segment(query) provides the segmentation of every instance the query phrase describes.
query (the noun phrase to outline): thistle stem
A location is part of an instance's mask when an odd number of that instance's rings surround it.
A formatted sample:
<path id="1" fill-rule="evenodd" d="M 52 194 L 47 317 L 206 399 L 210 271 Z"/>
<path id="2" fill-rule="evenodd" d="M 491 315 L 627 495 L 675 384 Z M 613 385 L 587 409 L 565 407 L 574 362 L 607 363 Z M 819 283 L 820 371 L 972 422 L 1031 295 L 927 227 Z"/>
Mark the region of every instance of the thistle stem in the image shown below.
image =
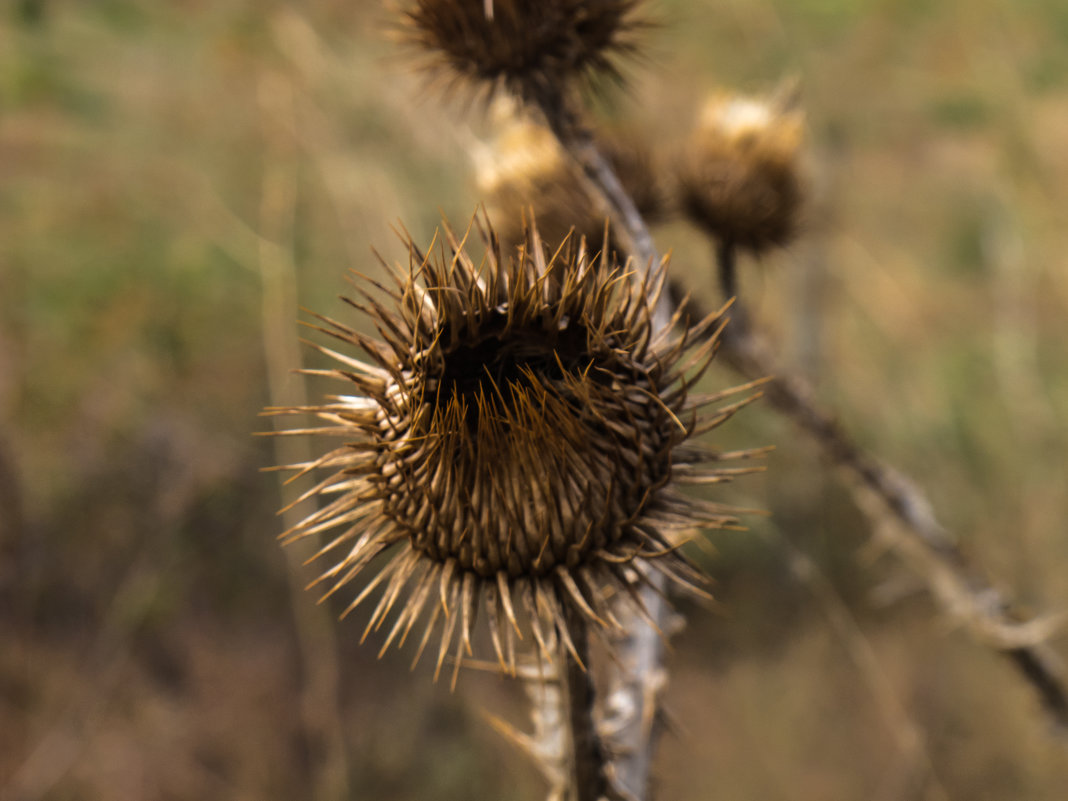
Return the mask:
<path id="1" fill-rule="evenodd" d="M 659 633 L 635 612 L 627 622 L 618 650 L 620 668 L 613 671 L 609 693 L 609 706 L 622 712 L 612 738 L 613 751 L 619 755 L 612 760 L 614 789 L 636 801 L 646 799 L 655 744 L 652 722 L 656 717 L 657 694 L 650 683 L 653 677 L 662 677 L 663 644 Z M 546 92 L 534 99 L 561 147 L 580 168 L 587 181 L 587 190 L 600 215 L 610 219 L 613 232 L 623 248 L 646 276 L 660 264 L 661 258 L 646 224 L 573 102 L 561 93 Z M 664 597 L 666 580 L 655 571 L 639 592 L 646 609 L 660 631 L 666 631 L 671 612 Z M 667 292 L 662 292 L 653 311 L 654 336 L 670 327 L 674 309 Z"/>
<path id="2" fill-rule="evenodd" d="M 661 574 L 653 571 L 647 577 L 650 583 L 639 590 L 642 601 L 656 621 L 659 632 L 651 626 L 634 610 L 626 609 L 621 620 L 626 632 L 618 648 L 622 669 L 614 676 L 607 706 L 616 720 L 611 735 L 612 746 L 620 755 L 613 760 L 614 782 L 627 799 L 647 799 L 655 744 L 660 689 L 666 678 L 666 672 L 663 666 L 664 642 L 662 632 L 670 630 L 669 621 L 673 614 L 664 599 L 667 582 Z"/>
<path id="3" fill-rule="evenodd" d="M 734 300 L 730 308 L 730 322 L 725 330 L 724 338 L 733 334 L 737 336 L 746 336 L 749 329 L 748 314 L 738 298 L 739 291 L 737 279 L 737 247 L 731 238 L 715 238 L 717 272 L 724 302 Z M 691 305 L 690 311 L 694 310 Z"/>
<path id="4" fill-rule="evenodd" d="M 545 93 L 535 101 L 562 148 L 581 169 L 587 181 L 587 188 L 600 216 L 606 217 L 611 221 L 613 232 L 623 248 L 646 275 L 659 265 L 661 259 L 649 230 L 633 200 L 624 189 L 611 164 L 595 141 L 592 131 L 584 122 L 574 103 L 562 94 Z M 658 331 L 668 328 L 674 310 L 666 293 L 662 293 L 654 312 L 654 328 Z"/>
<path id="5" fill-rule="evenodd" d="M 716 238 L 716 258 L 719 279 L 724 302 L 738 296 L 736 270 L 736 248 L 730 237 Z"/>
<path id="6" fill-rule="evenodd" d="M 604 796 L 606 787 L 605 769 L 606 761 L 604 749 L 596 729 L 593 712 L 594 706 L 594 690 L 592 676 L 589 671 L 590 655 L 585 621 L 571 610 L 568 614 L 570 635 L 576 652 L 584 662 L 580 664 L 566 647 L 560 646 L 564 671 L 565 701 L 569 731 L 569 777 L 574 801 L 597 801 Z"/>

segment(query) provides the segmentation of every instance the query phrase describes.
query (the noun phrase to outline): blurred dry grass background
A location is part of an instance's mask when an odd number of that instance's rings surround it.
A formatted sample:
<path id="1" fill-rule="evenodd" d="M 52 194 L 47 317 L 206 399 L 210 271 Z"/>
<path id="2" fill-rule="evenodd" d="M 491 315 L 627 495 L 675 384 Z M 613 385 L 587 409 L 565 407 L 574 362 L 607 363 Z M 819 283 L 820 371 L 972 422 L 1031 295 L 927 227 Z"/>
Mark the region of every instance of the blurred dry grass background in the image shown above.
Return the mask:
<path id="1" fill-rule="evenodd" d="M 358 647 L 360 614 L 337 625 L 337 699 L 313 698 L 277 535 L 278 485 L 258 470 L 275 459 L 257 413 L 268 400 L 260 282 L 265 253 L 283 254 L 296 270 L 300 305 L 338 315 L 346 268 L 369 269 L 371 247 L 402 257 L 389 226 L 402 219 L 418 240 L 429 241 L 440 209 L 463 221 L 477 202 L 468 151 L 489 132 L 484 122 L 422 94 L 382 32 L 381 4 L 319 0 L 299 3 L 16 0 L 0 9 L 0 637 L 0 797 L 14 799 L 329 798 L 539 799 L 534 771 L 484 724 L 478 709 L 522 720 L 519 693 L 489 677 L 466 676 L 455 694 L 405 670 L 410 656 Z M 632 125 L 668 150 L 679 145 L 705 92 L 723 86 L 768 90 L 786 73 L 800 76 L 809 120 L 814 199 L 805 240 L 742 276 L 753 305 L 781 342 L 783 359 L 810 374 L 858 437 L 923 485 L 944 521 L 1006 590 L 1037 611 L 1067 608 L 1068 267 L 1068 7 L 1060 0 L 723 0 L 713 3 L 662 0 L 647 63 L 635 66 L 630 94 L 612 96 L 597 109 L 607 125 Z M 1068 755 L 1009 666 L 950 626 L 892 558 L 874 553 L 863 520 L 808 444 L 766 410 L 753 410 L 727 432 L 731 445 L 777 444 L 767 476 L 736 486 L 736 499 L 774 512 L 747 533 L 715 536 L 716 558 L 705 557 L 722 609 L 692 611 L 676 644 L 668 706 L 678 730 L 664 738 L 658 770 L 664 799 L 1064 799 Z M 866 642 L 843 639 L 810 586 L 790 573 L 786 540 L 808 551 L 857 620 Z M 712 298 L 710 247 L 683 224 L 655 231 L 678 273 Z M 325 704 L 338 711 L 345 755 L 332 782 L 322 780 L 324 762 L 338 757 L 307 717 Z M 284 225 L 265 232 L 265 193 L 277 178 L 285 189 Z M 850 655 L 867 646 L 874 669 L 860 670 Z"/>

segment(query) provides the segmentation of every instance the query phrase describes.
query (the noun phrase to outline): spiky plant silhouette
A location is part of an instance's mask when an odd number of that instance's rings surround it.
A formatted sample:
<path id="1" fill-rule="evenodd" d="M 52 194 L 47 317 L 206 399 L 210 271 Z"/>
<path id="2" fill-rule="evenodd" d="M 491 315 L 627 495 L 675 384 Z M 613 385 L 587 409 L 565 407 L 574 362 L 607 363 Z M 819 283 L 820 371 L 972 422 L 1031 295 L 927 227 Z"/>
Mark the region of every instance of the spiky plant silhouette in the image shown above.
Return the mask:
<path id="1" fill-rule="evenodd" d="M 384 586 L 367 626 L 368 633 L 398 611 L 381 648 L 404 642 L 421 618 L 426 618 L 415 659 L 438 632 L 437 671 L 453 650 L 455 670 L 472 654 L 475 620 L 485 613 L 494 654 L 504 670 L 515 673 L 517 644 L 529 630 L 542 660 L 553 662 L 556 635 L 579 664 L 586 659 L 575 647 L 576 626 L 613 634 L 621 628 L 612 604 L 621 596 L 640 606 L 636 590 L 654 570 L 682 588 L 700 592 L 701 576 L 678 550 L 689 531 L 738 525 L 735 509 L 680 493 L 679 484 L 722 482 L 744 469 L 721 465 L 754 452 L 722 453 L 700 443 L 698 436 L 723 422 L 752 398 L 717 408 L 731 392 L 699 397 L 689 393 L 712 359 L 725 318 L 719 312 L 676 335 L 653 331 L 651 308 L 664 282 L 666 264 L 638 281 L 607 254 L 569 237 L 549 247 L 530 224 L 523 245 L 503 254 L 491 228 L 479 219 L 460 238 L 445 221 L 440 249 L 423 252 L 409 239 L 410 264 L 390 269 L 394 283 L 348 302 L 369 316 L 381 338 L 369 338 L 344 322 L 320 317 L 322 330 L 363 352 L 363 359 L 327 349 L 342 365 L 330 375 L 347 383 L 357 394 L 334 396 L 324 404 L 281 411 L 313 414 L 330 424 L 316 432 L 344 437 L 347 442 L 311 463 L 290 466 L 298 472 L 326 468 L 331 474 L 313 490 L 328 501 L 284 536 L 289 540 L 333 532 L 320 555 L 329 566 L 322 575 L 331 595 L 368 570 L 374 574 L 345 610 L 350 611 Z"/>
<path id="2" fill-rule="evenodd" d="M 422 55 L 422 66 L 436 80 L 450 88 L 461 88 L 488 96 L 500 92 L 509 93 L 525 101 L 535 102 L 573 87 L 608 80 L 621 81 L 620 62 L 638 51 L 638 33 L 649 24 L 641 12 L 642 0 L 416 0 L 403 14 L 398 36 Z"/>

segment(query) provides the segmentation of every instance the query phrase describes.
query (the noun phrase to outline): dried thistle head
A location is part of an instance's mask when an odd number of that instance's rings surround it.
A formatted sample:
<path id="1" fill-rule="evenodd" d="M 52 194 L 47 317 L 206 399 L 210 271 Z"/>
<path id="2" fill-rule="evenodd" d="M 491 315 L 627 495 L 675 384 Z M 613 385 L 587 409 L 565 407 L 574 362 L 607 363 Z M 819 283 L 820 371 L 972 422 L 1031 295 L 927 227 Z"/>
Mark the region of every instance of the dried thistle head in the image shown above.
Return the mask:
<path id="1" fill-rule="evenodd" d="M 799 170 L 799 154 L 805 118 L 792 99 L 782 97 L 765 100 L 723 94 L 712 97 L 706 104 L 677 171 L 681 205 L 690 219 L 720 239 L 755 252 L 788 243 L 796 235 L 803 196 Z"/>
<path id="2" fill-rule="evenodd" d="M 492 92 L 501 87 L 526 100 L 554 96 L 567 86 L 599 76 L 620 80 L 618 58 L 636 52 L 635 31 L 647 25 L 636 12 L 642 0 L 415 0 L 403 15 L 402 39 L 427 53 L 427 66 L 448 76 L 451 83 L 464 83 Z"/>
<path id="3" fill-rule="evenodd" d="M 309 464 L 291 465 L 289 469 L 329 473 L 312 492 L 326 503 L 284 536 L 288 541 L 331 532 L 319 555 L 330 564 L 321 577 L 333 594 L 363 572 L 374 574 L 345 612 L 383 588 L 364 636 L 398 610 L 381 648 L 403 643 L 420 619 L 423 629 L 415 660 L 438 632 L 438 671 L 451 649 L 457 666 L 472 653 L 476 617 L 485 614 L 494 652 L 503 669 L 514 671 L 517 640 L 532 641 L 550 662 L 554 637 L 568 645 L 577 624 L 607 633 L 619 626 L 612 608 L 616 595 L 639 604 L 636 588 L 656 570 L 683 586 L 696 587 L 701 577 L 677 551 L 681 531 L 737 525 L 731 508 L 682 495 L 677 484 L 722 482 L 738 471 L 720 467 L 720 460 L 752 454 L 720 454 L 691 444 L 691 438 L 725 420 L 751 398 L 703 416 L 701 410 L 735 392 L 694 399 L 687 392 L 710 361 L 723 319 L 713 315 L 678 339 L 652 330 L 651 301 L 663 285 L 663 269 L 644 283 L 570 239 L 551 253 L 532 227 L 523 246 L 505 258 L 492 231 L 480 223 L 458 238 L 446 223 L 439 253 L 424 254 L 409 240 L 410 268 L 392 268 L 394 287 L 380 286 L 350 304 L 369 315 L 381 338 L 371 338 L 340 322 L 322 318 L 322 330 L 363 351 L 363 360 L 322 348 L 341 364 L 329 374 L 345 382 L 354 394 L 334 396 L 320 406 L 275 411 L 314 414 L 327 424 L 310 432 L 341 436 L 346 443 Z M 480 238 L 481 254 L 470 243 Z"/>
<path id="4" fill-rule="evenodd" d="M 493 106 L 499 132 L 488 148 L 478 154 L 476 165 L 478 188 L 486 203 L 490 216 L 497 224 L 496 230 L 506 251 L 525 240 L 523 213 L 532 210 L 544 240 L 558 243 L 574 228 L 576 240 L 584 237 L 588 242 L 598 242 L 604 237 L 605 221 L 585 187 L 585 179 L 564 152 L 555 136 L 544 126 L 507 102 L 498 102 Z M 654 155 L 645 144 L 634 136 L 609 135 L 601 146 L 624 188 L 645 220 L 654 221 L 664 216 L 666 195 Z M 621 251 L 616 242 L 611 241 L 613 250 Z"/>

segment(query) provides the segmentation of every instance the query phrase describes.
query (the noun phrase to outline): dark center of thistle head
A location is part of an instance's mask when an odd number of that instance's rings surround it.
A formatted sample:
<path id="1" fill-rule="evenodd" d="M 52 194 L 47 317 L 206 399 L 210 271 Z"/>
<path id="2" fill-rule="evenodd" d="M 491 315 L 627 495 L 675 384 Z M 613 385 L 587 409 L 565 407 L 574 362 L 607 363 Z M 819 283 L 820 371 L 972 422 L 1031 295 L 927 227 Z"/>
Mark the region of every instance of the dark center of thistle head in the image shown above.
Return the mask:
<path id="1" fill-rule="evenodd" d="M 548 332 L 541 328 L 502 330 L 506 322 L 502 314 L 499 320 L 492 320 L 480 327 L 497 332 L 485 335 L 474 341 L 461 343 L 449 349 L 445 354 L 439 381 L 438 404 L 445 405 L 458 400 L 467 411 L 466 420 L 469 429 L 478 428 L 479 398 L 494 399 L 498 402 L 507 402 L 512 389 L 526 386 L 534 375 L 544 384 L 555 385 L 569 375 L 585 370 L 591 358 L 588 348 L 588 332 L 585 325 L 575 322 L 565 323 L 558 331 Z"/>

